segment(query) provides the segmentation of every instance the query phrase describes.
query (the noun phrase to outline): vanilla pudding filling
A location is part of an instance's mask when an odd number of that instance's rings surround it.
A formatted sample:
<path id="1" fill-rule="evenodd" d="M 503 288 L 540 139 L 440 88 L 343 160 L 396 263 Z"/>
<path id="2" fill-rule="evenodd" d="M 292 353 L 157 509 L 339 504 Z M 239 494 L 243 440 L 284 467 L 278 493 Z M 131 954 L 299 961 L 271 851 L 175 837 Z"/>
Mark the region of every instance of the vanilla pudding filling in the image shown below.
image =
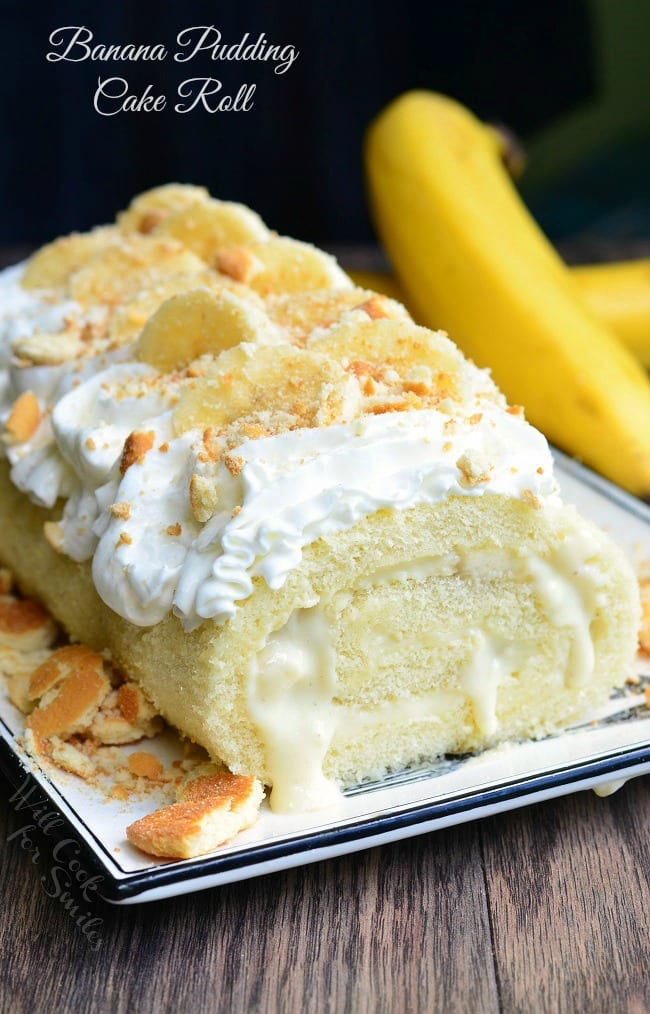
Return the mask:
<path id="1" fill-rule="evenodd" d="M 250 714 L 261 735 L 273 784 L 271 807 L 281 812 L 312 810 L 328 806 L 337 801 L 340 795 L 338 787 L 323 774 L 323 762 L 338 723 L 336 706 L 334 700 L 337 684 L 335 651 L 330 638 L 327 621 L 321 609 L 317 607 L 295 610 L 285 626 L 270 636 L 262 649 L 255 655 L 248 674 L 248 703 Z"/>
<path id="2" fill-rule="evenodd" d="M 526 500 L 551 512 L 561 504 L 546 439 L 516 414 L 508 414 L 483 372 L 468 366 L 477 388 L 465 404 L 363 417 L 322 427 L 298 429 L 240 442 L 234 449 L 240 465 L 233 471 L 221 460 L 205 464 L 202 430 L 176 434 L 172 412 L 179 393 L 173 382 L 161 384 L 154 368 L 129 359 L 129 347 L 62 366 L 24 366 L 11 358 L 13 340 L 41 330 L 54 330 L 81 311 L 77 304 L 52 305 L 21 289 L 22 265 L 0 273 L 0 417 L 5 418 L 19 393 L 33 391 L 44 413 L 31 439 L 7 448 L 12 482 L 40 507 L 65 501 L 57 529 L 57 549 L 79 562 L 91 560 L 94 584 L 105 605 L 135 625 L 149 628 L 173 613 L 188 632 L 208 622 L 224 625 L 253 591 L 256 578 L 278 591 L 301 562 L 304 549 L 322 537 L 346 530 L 378 511 L 437 504 L 451 497 L 499 496 Z M 498 734 L 498 690 L 524 668 L 534 646 L 525 639 L 518 641 L 480 624 L 462 631 L 470 650 L 457 671 L 455 685 L 353 707 L 341 700 L 335 644 L 324 601 L 297 611 L 257 649 L 244 675 L 248 712 L 262 742 L 273 787 L 272 807 L 282 811 L 317 808 L 337 800 L 339 789 L 322 771 L 328 750 L 387 725 L 440 721 L 452 708 L 466 708 L 478 732 L 487 739 Z M 528 585 L 547 621 L 566 637 L 566 663 L 557 677 L 568 687 L 586 686 L 595 667 L 591 626 L 601 607 L 600 576 L 587 539 L 571 536 L 544 559 L 527 550 L 456 550 L 443 557 L 417 559 L 380 569 L 358 581 L 357 588 L 370 592 L 384 585 L 429 581 L 437 578 L 500 579 Z M 193 476 L 205 477 L 213 485 L 217 507 L 209 521 L 198 523 L 188 494 Z M 124 470 L 120 465 L 126 439 L 136 430 L 147 435 L 150 450 Z"/>
<path id="3" fill-rule="evenodd" d="M 458 670 L 454 686 L 405 695 L 365 707 L 347 705 L 338 699 L 337 663 L 332 633 L 321 605 L 295 611 L 284 626 L 269 636 L 264 646 L 256 653 L 247 673 L 247 696 L 249 711 L 264 744 L 272 788 L 271 807 L 284 812 L 329 806 L 339 792 L 336 785 L 322 774 L 325 758 L 332 745 L 342 745 L 381 727 L 440 721 L 453 709 L 467 708 L 478 732 L 489 741 L 500 730 L 497 709 L 499 687 L 522 672 L 536 647 L 530 639 L 510 639 L 495 631 L 477 625 L 461 632 L 472 649 Z M 591 626 L 603 604 L 602 577 L 592 559 L 589 541 L 573 535 L 547 561 L 532 553 L 489 549 L 464 555 L 460 552 L 437 558 L 424 558 L 381 569 L 359 581 L 357 588 L 367 591 L 396 582 L 420 582 L 442 576 L 498 579 L 529 585 L 549 623 L 565 634 L 567 651 L 557 677 L 567 687 L 585 687 L 593 673 L 595 663 Z M 375 649 L 385 654 L 387 639 Z M 426 632 L 418 646 L 426 647 Z M 456 631 L 446 633 L 450 644 Z M 429 635 L 440 639 L 440 630 Z"/>

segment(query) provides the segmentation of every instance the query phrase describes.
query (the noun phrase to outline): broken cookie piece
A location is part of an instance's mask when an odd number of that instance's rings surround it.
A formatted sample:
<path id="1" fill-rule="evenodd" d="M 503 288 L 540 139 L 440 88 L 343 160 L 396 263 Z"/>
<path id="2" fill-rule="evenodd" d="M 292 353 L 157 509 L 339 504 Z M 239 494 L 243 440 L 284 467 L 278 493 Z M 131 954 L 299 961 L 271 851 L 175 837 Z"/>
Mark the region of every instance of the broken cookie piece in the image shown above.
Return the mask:
<path id="1" fill-rule="evenodd" d="M 58 737 L 54 736 L 50 740 L 49 744 L 51 760 L 59 767 L 85 780 L 91 779 L 95 772 L 95 766 L 92 760 L 75 745 Z"/>
<path id="2" fill-rule="evenodd" d="M 134 742 L 142 738 L 153 738 L 163 729 L 164 722 L 136 684 L 127 681 L 118 688 L 110 692 L 104 700 L 89 729 L 89 733 L 96 742 L 105 745 L 116 745 Z"/>
<path id="3" fill-rule="evenodd" d="M 46 649 L 24 652 L 15 648 L 0 646 L 0 673 L 4 676 L 6 681 L 10 700 L 23 714 L 28 714 L 35 707 L 35 702 L 30 696 L 29 688 L 32 674 L 36 669 L 47 661 L 51 654 L 50 650 Z"/>
<path id="4" fill-rule="evenodd" d="M 5 676 L 10 700 L 21 711 L 26 714 L 34 708 L 34 701 L 29 698 L 29 685 L 32 673 L 49 658 L 52 646 L 58 635 L 58 630 L 48 613 L 37 602 L 27 599 L 21 599 L 11 594 L 14 584 L 13 575 L 7 568 L 0 568 L 0 676 Z"/>
<path id="5" fill-rule="evenodd" d="M 26 722 L 25 744 L 29 752 L 44 753 L 59 767 L 87 779 L 94 769 L 92 762 L 75 744 L 69 742 L 70 737 L 81 735 L 83 744 L 93 747 L 129 743 L 156 736 L 165 724 L 138 686 L 110 667 L 101 656 L 82 645 L 66 645 L 55 650 L 51 647 L 59 635 L 56 625 L 40 604 L 11 594 L 14 584 L 11 572 L 3 568 L 0 572 L 0 675 L 5 677 L 10 700 L 23 714 L 32 716 Z"/>
<path id="6" fill-rule="evenodd" d="M 110 683 L 105 673 L 101 656 L 80 645 L 69 645 L 56 651 L 31 676 L 29 688 L 29 699 L 38 701 L 38 705 L 26 720 L 26 727 L 31 730 L 37 743 L 53 736 L 64 738 L 87 729 L 110 689 Z"/>
<path id="7" fill-rule="evenodd" d="M 132 844 L 148 854 L 168 858 L 192 858 L 210 852 L 253 823 L 257 817 L 264 793 L 261 783 L 254 777 L 235 775 L 210 763 L 198 767 L 182 784 L 177 793 L 178 802 L 155 811 L 127 827 L 127 837 Z"/>
<path id="8" fill-rule="evenodd" d="M 26 652 L 41 650 L 48 647 L 54 642 L 57 632 L 56 627 L 46 610 L 36 601 L 29 599 L 19 599 L 9 595 L 2 595 L 0 599 L 0 645 Z"/>

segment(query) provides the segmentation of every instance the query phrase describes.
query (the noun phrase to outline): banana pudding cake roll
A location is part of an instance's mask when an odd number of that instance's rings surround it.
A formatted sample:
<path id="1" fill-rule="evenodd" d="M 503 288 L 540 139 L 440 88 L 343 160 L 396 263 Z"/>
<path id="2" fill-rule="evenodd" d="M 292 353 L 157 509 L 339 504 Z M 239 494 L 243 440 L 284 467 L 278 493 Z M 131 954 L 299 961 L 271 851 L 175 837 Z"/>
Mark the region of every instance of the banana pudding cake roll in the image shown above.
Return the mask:
<path id="1" fill-rule="evenodd" d="M 639 618 L 638 586 L 628 563 L 609 537 L 561 502 L 547 442 L 500 394 L 488 374 L 467 361 L 445 335 L 417 326 L 399 303 L 355 287 L 333 259 L 308 245 L 274 235 L 249 209 L 210 198 L 201 189 L 171 186 L 138 197 L 115 225 L 59 240 L 1 276 L 5 461 L 0 489 L 0 557 L 75 639 L 106 653 L 136 681 L 167 720 L 239 774 L 255 775 L 272 788 L 271 804 L 282 811 L 323 806 L 335 799 L 340 788 L 446 753 L 474 751 L 502 741 L 547 735 L 582 718 L 632 672 Z"/>

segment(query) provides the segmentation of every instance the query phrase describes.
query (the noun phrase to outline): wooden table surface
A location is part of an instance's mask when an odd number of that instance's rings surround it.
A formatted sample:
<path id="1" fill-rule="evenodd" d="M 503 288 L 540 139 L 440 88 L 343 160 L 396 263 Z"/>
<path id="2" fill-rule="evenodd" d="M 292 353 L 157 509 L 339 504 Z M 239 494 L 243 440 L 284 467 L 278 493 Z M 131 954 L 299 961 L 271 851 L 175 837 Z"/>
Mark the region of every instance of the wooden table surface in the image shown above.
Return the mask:
<path id="1" fill-rule="evenodd" d="M 29 816 L 8 802 L 13 789 L 0 776 L 0 881 L 2 888 L 0 927 L 0 1012 L 12 1012 L 282 1011 L 409 1012 L 557 1012 L 597 1014 L 650 1011 L 650 777 L 634 780 L 606 800 L 582 793 L 385 847 L 172 900 L 119 908 L 76 894 L 77 918 L 91 911 L 96 939 L 89 941 L 58 897 L 52 897 L 52 839 L 30 830 L 32 849 L 20 848 Z"/>
<path id="2" fill-rule="evenodd" d="M 120 908 L 77 896 L 80 916 L 91 910 L 100 939 L 91 945 L 58 898 L 52 898 L 52 841 L 29 832 L 41 858 L 20 848 L 20 829 L 30 821 L 6 801 L 12 790 L 1 778 L 0 820 L 2 904 L 0 923 L 0 1010 L 10 1012 L 288 1011 L 415 1012 L 630 1012 L 650 1011 L 650 778 L 644 776 L 604 800 L 586 792 L 385 847 L 167 901 Z"/>

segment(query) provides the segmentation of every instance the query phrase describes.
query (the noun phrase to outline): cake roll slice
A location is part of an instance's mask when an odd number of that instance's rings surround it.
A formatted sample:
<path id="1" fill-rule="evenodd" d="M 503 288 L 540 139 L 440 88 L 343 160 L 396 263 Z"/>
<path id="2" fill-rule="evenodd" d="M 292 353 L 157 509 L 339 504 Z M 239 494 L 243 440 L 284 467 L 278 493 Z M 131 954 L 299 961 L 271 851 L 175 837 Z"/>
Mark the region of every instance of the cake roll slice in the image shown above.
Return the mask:
<path id="1" fill-rule="evenodd" d="M 168 187 L 139 197 L 113 226 L 58 241 L 0 278 L 5 460 L 0 478 L 0 560 L 13 569 L 25 591 L 39 598 L 74 639 L 107 654 L 137 682 L 167 720 L 237 774 L 256 776 L 271 788 L 271 806 L 284 812 L 330 805 L 343 788 L 444 754 L 473 752 L 500 742 L 547 735 L 580 720 L 633 670 L 640 611 L 637 581 L 624 555 L 605 534 L 560 501 L 548 444 L 500 394 L 488 374 L 466 361 L 447 336 L 418 327 L 400 304 L 355 287 L 331 258 L 310 246 L 271 234 L 249 209 L 214 200 L 196 188 Z"/>

